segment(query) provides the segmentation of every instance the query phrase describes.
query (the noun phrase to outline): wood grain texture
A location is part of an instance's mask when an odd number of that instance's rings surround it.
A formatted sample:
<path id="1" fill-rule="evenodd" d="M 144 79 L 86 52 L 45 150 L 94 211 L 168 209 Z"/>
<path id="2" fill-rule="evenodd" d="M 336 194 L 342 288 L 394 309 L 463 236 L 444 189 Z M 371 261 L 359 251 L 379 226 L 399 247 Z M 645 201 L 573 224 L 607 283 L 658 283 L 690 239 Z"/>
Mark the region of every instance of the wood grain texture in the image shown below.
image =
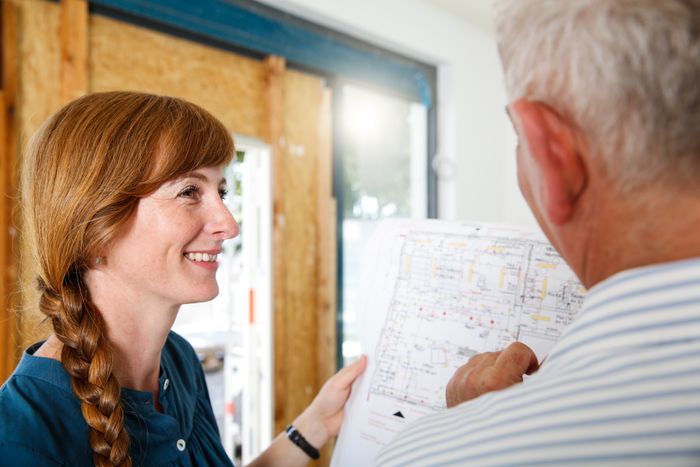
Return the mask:
<path id="1" fill-rule="evenodd" d="M 61 107 L 61 85 L 60 17 L 60 4 L 44 1 L 18 1 L 19 11 L 18 37 L 19 43 L 18 76 L 18 119 L 20 134 L 20 154 L 27 142 L 45 120 Z"/>
<path id="2" fill-rule="evenodd" d="M 263 133 L 265 70 L 261 62 L 243 57 L 229 52 L 97 15 L 90 15 L 89 66 L 90 88 L 92 92 L 115 90 L 129 90 L 169 95 L 180 97 L 202 106 L 223 122 L 225 126 L 236 133 L 259 137 Z"/>
<path id="3" fill-rule="evenodd" d="M 17 134 L 15 112 L 16 108 L 17 62 L 17 9 L 14 3 L 4 1 L 0 9 L 2 34 L 1 39 L 2 89 L 0 93 L 0 179 L 3 187 L 0 199 L 0 385 L 8 378 L 17 363 L 20 352 L 18 326 L 16 313 L 18 301 L 17 295 L 16 232 L 15 222 L 16 210 L 17 167 Z"/>
<path id="4" fill-rule="evenodd" d="M 13 280 L 14 258 L 12 251 L 13 238 L 11 234 L 12 228 L 12 199 L 11 194 L 7 189 L 3 188 L 0 201 L 0 261 L 0 384 L 9 377 L 17 362 L 17 342 L 16 321 L 12 298 L 15 288 L 15 281 Z M 0 173 L 2 177 L 3 187 L 7 184 L 12 172 L 10 167 L 12 163 L 7 146 L 7 134 L 6 103 L 4 91 L 0 91 L 0 142 Z"/>
<path id="5" fill-rule="evenodd" d="M 283 385 L 285 392 L 285 399 L 282 413 L 287 423 L 307 407 L 320 388 L 318 357 L 319 348 L 318 309 L 318 258 L 319 244 L 317 211 L 318 207 L 318 172 L 321 153 L 321 139 L 319 135 L 324 96 L 324 84 L 320 78 L 295 71 L 287 70 L 284 77 L 284 106 L 283 143 L 281 147 L 280 182 L 284 200 L 282 210 L 284 217 L 284 254 L 280 260 L 285 262 L 284 287 L 284 307 L 281 311 L 284 315 L 284 328 L 275 330 L 283 335 L 285 353 L 276 365 L 285 370 Z M 328 460 L 326 451 L 320 465 L 326 464 Z"/>
<path id="6" fill-rule="evenodd" d="M 329 244 L 335 245 L 334 204 L 331 195 L 331 99 L 320 78 L 296 71 L 286 70 L 284 60 L 278 56 L 265 59 L 267 95 L 265 140 L 273 147 L 274 162 L 273 175 L 273 234 L 275 366 L 275 430 L 279 432 L 308 406 L 322 385 L 335 370 L 335 313 L 329 323 L 328 308 L 321 309 L 320 305 L 335 308 L 335 265 L 333 257 L 327 256 Z M 321 450 L 322 458 L 312 465 L 329 465 L 332 446 Z"/>
<path id="7" fill-rule="evenodd" d="M 17 100 L 16 111 L 18 147 L 16 152 L 19 163 L 30 138 L 47 118 L 61 107 L 61 89 L 60 12 L 60 4 L 51 2 L 14 0 L 17 6 L 18 17 L 17 30 L 18 45 L 17 72 Z M 38 295 L 35 285 L 35 270 L 26 253 L 30 251 L 25 239 L 21 235 L 22 230 L 19 224 L 19 251 L 18 255 L 20 316 L 20 343 L 22 347 L 47 336 L 50 328 L 38 310 Z"/>
<path id="8" fill-rule="evenodd" d="M 12 178 L 14 161 L 12 160 L 8 130 L 8 117 L 13 110 L 10 101 L 14 92 L 16 68 L 13 63 L 16 58 L 16 18 L 13 4 L 2 4 L 0 12 L 0 26 L 2 30 L 2 45 L 1 49 L 2 59 L 2 90 L 0 90 L 0 178 L 2 182 L 2 189 L 0 201 L 0 384 L 6 380 L 12 372 L 17 360 L 16 337 L 16 321 L 12 305 L 12 298 L 15 288 L 15 284 L 12 278 L 14 270 L 14 260 L 12 249 L 13 236 L 12 231 Z"/>
<path id="9" fill-rule="evenodd" d="M 316 260 L 317 268 L 316 287 L 317 341 L 316 346 L 317 384 L 319 388 L 335 373 L 336 367 L 336 244 L 336 227 L 335 200 L 332 195 L 332 92 L 324 87 L 321 97 L 317 136 L 318 137 L 316 219 L 317 241 Z M 335 443 L 331 440 L 321 451 L 320 465 L 329 465 Z"/>
<path id="10" fill-rule="evenodd" d="M 86 0 L 61 0 L 60 7 L 60 46 L 61 60 L 60 64 L 61 80 L 61 103 L 65 104 L 87 93 L 88 88 L 87 63 L 88 37 L 88 5 Z"/>
<path id="11" fill-rule="evenodd" d="M 319 386 L 335 373 L 336 367 L 337 338 L 336 333 L 336 226 L 336 210 L 335 199 L 332 193 L 333 174 L 332 161 L 332 92 L 328 89 L 323 89 L 318 128 L 319 146 L 317 180 L 317 208 L 316 217 L 318 236 L 317 262 L 318 344 L 317 358 Z"/>
<path id="12" fill-rule="evenodd" d="M 279 169 L 283 164 L 283 154 L 281 146 L 283 129 L 284 105 L 284 86 L 285 62 L 281 57 L 269 56 L 263 61 L 266 69 L 265 82 L 265 123 L 263 137 L 272 149 L 273 163 L 273 227 L 273 244 L 272 248 L 273 260 L 273 288 L 274 378 L 274 434 L 283 430 L 288 420 L 285 410 L 287 395 L 286 389 L 287 369 L 284 364 L 286 349 L 285 333 L 280 331 L 286 327 L 285 298 L 285 289 L 286 261 L 284 261 L 285 247 L 284 235 L 285 229 L 283 177 Z"/>
<path id="13" fill-rule="evenodd" d="M 297 72 L 289 71 L 285 74 L 284 115 L 284 133 L 285 143 L 282 149 L 283 161 L 280 169 L 285 202 L 284 211 L 285 222 L 284 227 L 286 273 L 284 277 L 286 326 L 281 331 L 285 333 L 285 365 L 288 369 L 286 381 L 288 399 L 284 409 L 291 418 L 302 411 L 311 401 L 318 389 L 317 366 L 309 363 L 316 361 L 317 326 L 316 307 L 316 253 L 317 249 L 316 208 L 318 145 L 318 126 L 321 95 L 321 86 L 318 79 L 309 78 Z"/>

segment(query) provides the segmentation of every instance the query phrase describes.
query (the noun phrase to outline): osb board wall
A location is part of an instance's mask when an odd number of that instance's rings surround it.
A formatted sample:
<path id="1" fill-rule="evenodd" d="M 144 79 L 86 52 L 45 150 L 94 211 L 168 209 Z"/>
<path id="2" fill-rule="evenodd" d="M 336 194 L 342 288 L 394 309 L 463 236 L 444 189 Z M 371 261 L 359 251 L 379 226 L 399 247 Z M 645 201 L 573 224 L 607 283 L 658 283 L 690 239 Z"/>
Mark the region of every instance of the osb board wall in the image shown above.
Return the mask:
<path id="1" fill-rule="evenodd" d="M 284 93 L 283 140 L 281 146 L 281 157 L 287 161 L 281 168 L 278 180 L 280 192 L 286 194 L 280 201 L 283 220 L 279 225 L 285 246 L 283 252 L 285 272 L 280 285 L 284 309 L 277 311 L 275 325 L 281 334 L 279 338 L 283 344 L 276 349 L 275 375 L 279 383 L 277 387 L 277 420 L 292 420 L 311 400 L 317 389 L 315 385 L 317 367 L 313 364 L 315 356 L 316 330 L 316 316 L 305 312 L 305 307 L 316 307 L 316 252 L 317 240 L 315 223 L 308 221 L 316 216 L 316 170 L 319 147 L 318 127 L 323 88 L 318 79 L 287 70 L 283 81 Z M 281 390 L 297 392 L 299 398 L 284 405 L 280 403 L 285 397 Z M 306 369 L 300 374 L 295 373 L 298 368 Z M 302 186 L 307 188 L 303 190 L 294 189 Z"/>
<path id="2" fill-rule="evenodd" d="M 211 112 L 235 133 L 258 136 L 262 134 L 263 116 L 263 99 L 265 87 L 264 68 L 260 62 L 217 49 L 97 15 L 91 15 L 89 27 L 89 87 L 92 92 L 121 89 L 172 95 L 194 102 Z"/>
<path id="3" fill-rule="evenodd" d="M 45 2 L 13 0 L 17 4 L 19 21 L 18 28 L 19 69 L 18 78 L 18 117 L 20 128 L 20 139 L 22 148 L 26 147 L 26 142 L 36 131 L 44 120 L 60 107 L 60 48 L 59 37 L 60 13 L 58 4 Z"/>
<path id="4" fill-rule="evenodd" d="M 282 125 L 282 137 L 279 146 L 281 163 L 276 181 L 279 195 L 276 200 L 277 219 L 276 226 L 281 245 L 276 254 L 283 267 L 280 283 L 275 288 L 277 306 L 275 310 L 276 345 L 275 352 L 275 409 L 276 431 L 280 431 L 308 406 L 324 381 L 329 377 L 328 364 L 334 365 L 335 354 L 321 344 L 329 333 L 335 334 L 335 319 L 331 324 L 322 319 L 321 301 L 329 301 L 319 294 L 322 272 L 321 264 L 334 249 L 335 242 L 323 242 L 325 233 L 316 220 L 319 214 L 319 197 L 329 198 L 331 193 L 320 193 L 321 187 L 329 188 L 331 172 L 319 173 L 321 166 L 330 169 L 330 154 L 325 144 L 330 136 L 331 127 L 326 124 L 330 119 L 329 93 L 320 79 L 306 74 L 287 70 L 282 79 L 283 106 Z M 322 456 L 317 465 L 329 465 L 331 448 L 321 450 Z M 332 223 L 333 210 L 328 210 L 324 225 Z M 321 245 L 329 246 L 328 251 L 322 251 Z"/>
<path id="5" fill-rule="evenodd" d="M 18 358 L 17 339 L 17 323 L 14 307 L 16 296 L 17 273 L 15 257 L 16 245 L 13 233 L 14 189 L 16 185 L 16 129 L 15 108 L 16 86 L 16 27 L 17 19 L 14 5 L 2 2 L 0 9 L 1 32 L 0 37 L 0 61 L 2 65 L 0 76 L 0 152 L 0 191 L 2 195 L 0 199 L 0 381 L 4 380 L 13 370 Z"/>
<path id="6" fill-rule="evenodd" d="M 88 74 L 89 92 L 95 92 L 119 89 L 158 93 L 180 97 L 194 102 L 210 111 L 230 129 L 240 134 L 259 136 L 263 134 L 264 114 L 265 70 L 260 62 L 228 52 L 96 15 L 89 17 Z M 35 0 L 9 0 L 17 5 L 19 23 L 18 46 L 20 56 L 19 95 L 22 104 L 18 110 L 22 141 L 26 142 L 44 120 L 60 107 L 60 50 L 59 46 L 60 8 L 58 3 Z"/>
<path id="7" fill-rule="evenodd" d="M 60 13 L 59 5 L 54 3 L 17 0 L 12 0 L 16 7 L 18 21 L 17 28 L 18 70 L 17 83 L 17 112 L 19 148 L 18 161 L 21 166 L 21 158 L 29 140 L 43 122 L 60 107 L 60 45 L 59 41 Z M 31 264 L 23 255 L 28 249 L 23 243 L 24 239 L 21 235 L 21 225 L 19 238 L 20 248 L 18 261 L 20 278 L 18 288 L 21 297 L 18 304 L 24 308 L 19 324 L 21 332 L 20 341 L 22 347 L 48 334 L 48 327 L 43 317 L 37 310 L 38 297 L 35 286 L 33 270 Z"/>

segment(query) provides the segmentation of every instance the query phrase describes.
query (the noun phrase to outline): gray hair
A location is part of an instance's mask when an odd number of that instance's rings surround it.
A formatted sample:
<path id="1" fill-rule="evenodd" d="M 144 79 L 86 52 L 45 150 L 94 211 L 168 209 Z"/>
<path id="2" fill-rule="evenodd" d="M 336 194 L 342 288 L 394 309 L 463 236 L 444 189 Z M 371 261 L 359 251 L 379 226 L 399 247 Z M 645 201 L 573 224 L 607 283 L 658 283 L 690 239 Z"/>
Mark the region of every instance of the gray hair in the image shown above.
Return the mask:
<path id="1" fill-rule="evenodd" d="M 499 0 L 496 6 L 497 31 L 507 90 L 510 100 L 523 98 L 547 103 L 582 131 L 595 157 L 600 157 L 604 167 L 621 189 L 627 191 L 660 177 L 699 184 L 700 166 L 700 0 Z"/>

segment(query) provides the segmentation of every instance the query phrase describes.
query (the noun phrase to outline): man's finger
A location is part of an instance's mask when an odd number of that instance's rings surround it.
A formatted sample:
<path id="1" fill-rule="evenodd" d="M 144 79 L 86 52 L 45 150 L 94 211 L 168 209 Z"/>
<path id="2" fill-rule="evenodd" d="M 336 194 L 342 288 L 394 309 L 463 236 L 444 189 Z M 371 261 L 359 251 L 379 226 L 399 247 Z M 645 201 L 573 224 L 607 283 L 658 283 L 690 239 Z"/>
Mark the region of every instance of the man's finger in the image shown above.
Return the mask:
<path id="1" fill-rule="evenodd" d="M 494 368 L 505 373 L 516 374 L 519 378 L 524 374 L 530 374 L 536 371 L 539 367 L 536 354 L 526 345 L 520 342 L 514 342 L 501 352 L 494 364 Z"/>
<path id="2" fill-rule="evenodd" d="M 494 365 L 497 359 L 501 352 L 486 352 L 477 354 L 471 357 L 468 361 L 464 366 L 475 367 L 485 367 Z"/>

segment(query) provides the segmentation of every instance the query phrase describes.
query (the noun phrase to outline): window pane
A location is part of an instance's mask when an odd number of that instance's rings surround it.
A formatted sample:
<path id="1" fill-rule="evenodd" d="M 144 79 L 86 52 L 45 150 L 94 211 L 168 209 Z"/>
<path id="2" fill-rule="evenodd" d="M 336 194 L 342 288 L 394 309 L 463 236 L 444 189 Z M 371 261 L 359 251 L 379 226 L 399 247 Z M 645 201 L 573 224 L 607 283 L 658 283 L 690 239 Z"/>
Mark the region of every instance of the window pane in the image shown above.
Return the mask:
<path id="1" fill-rule="evenodd" d="M 343 336 L 342 353 L 345 361 L 355 358 L 360 351 L 357 335 L 356 308 L 362 295 L 359 286 L 365 243 L 371 235 L 378 220 L 391 217 L 418 218 L 427 218 L 427 110 L 422 104 L 378 93 L 353 85 L 344 85 L 341 91 L 342 109 L 340 119 L 341 137 L 339 142 L 344 175 L 342 211 L 343 218 L 342 229 L 342 261 L 343 267 L 342 284 Z"/>

